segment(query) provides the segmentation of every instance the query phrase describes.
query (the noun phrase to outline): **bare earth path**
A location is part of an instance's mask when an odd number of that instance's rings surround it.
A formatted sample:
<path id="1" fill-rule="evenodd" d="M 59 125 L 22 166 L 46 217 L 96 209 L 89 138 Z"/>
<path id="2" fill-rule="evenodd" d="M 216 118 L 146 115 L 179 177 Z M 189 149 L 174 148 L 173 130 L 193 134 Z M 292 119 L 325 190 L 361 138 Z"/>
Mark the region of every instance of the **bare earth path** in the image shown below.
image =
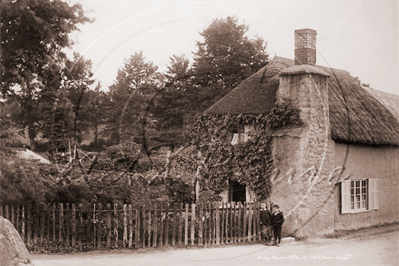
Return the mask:
<path id="1" fill-rule="evenodd" d="M 32 254 L 33 263 L 37 266 L 70 265 L 76 266 L 85 265 L 108 265 L 112 266 L 127 265 L 250 265 L 399 265 L 399 229 L 397 225 L 366 229 L 350 234 L 338 239 L 312 239 L 287 243 L 277 247 L 257 244 L 249 245 L 235 245 L 207 248 L 174 249 L 168 250 L 156 250 L 149 252 L 140 252 L 129 250 L 118 251 L 96 252 L 62 255 L 50 255 Z"/>

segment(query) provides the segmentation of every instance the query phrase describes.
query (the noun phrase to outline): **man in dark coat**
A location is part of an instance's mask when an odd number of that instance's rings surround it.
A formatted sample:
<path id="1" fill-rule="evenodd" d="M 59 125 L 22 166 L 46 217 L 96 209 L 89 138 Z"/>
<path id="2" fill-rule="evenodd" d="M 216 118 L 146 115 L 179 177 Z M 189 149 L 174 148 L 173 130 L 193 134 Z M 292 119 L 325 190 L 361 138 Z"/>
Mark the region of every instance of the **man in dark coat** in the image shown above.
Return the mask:
<path id="1" fill-rule="evenodd" d="M 265 242 L 271 238 L 271 232 L 272 228 L 271 223 L 271 215 L 269 211 L 266 206 L 266 203 L 261 203 L 260 217 L 261 233 L 261 237 L 263 242 Z"/>
<path id="2" fill-rule="evenodd" d="M 275 204 L 274 206 L 273 204 L 273 213 L 271 216 L 271 221 L 273 229 L 274 237 L 274 244 L 278 246 L 279 247 L 281 240 L 281 233 L 282 225 L 284 222 L 284 218 L 283 213 L 279 210 L 279 206 Z"/>

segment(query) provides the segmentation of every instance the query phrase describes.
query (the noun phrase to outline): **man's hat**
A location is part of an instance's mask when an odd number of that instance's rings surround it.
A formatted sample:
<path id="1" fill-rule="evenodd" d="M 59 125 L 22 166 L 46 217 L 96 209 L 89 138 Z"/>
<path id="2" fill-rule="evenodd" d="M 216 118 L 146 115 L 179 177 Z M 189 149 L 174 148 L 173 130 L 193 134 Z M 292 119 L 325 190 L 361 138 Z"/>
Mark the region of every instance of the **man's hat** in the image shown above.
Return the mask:
<path id="1" fill-rule="evenodd" d="M 274 204 L 273 207 L 278 208 L 280 207 L 276 204 Z"/>

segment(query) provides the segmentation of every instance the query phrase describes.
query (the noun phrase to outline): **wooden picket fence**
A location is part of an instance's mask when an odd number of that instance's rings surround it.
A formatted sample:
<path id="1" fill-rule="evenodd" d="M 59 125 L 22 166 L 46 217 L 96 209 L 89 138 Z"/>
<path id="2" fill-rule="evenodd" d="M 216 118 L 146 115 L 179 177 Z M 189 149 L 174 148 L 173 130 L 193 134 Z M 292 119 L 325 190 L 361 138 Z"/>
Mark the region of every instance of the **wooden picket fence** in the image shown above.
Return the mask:
<path id="1" fill-rule="evenodd" d="M 252 242 L 260 240 L 259 211 L 259 203 L 229 203 L 215 202 L 200 204 L 171 204 L 163 202 L 159 202 L 144 206 L 108 204 L 104 206 L 100 204 L 91 204 L 86 206 L 71 204 L 63 204 L 27 206 L 0 206 L 0 215 L 11 221 L 26 245 L 33 245 L 48 241 L 61 241 L 72 247 L 81 244 L 92 244 L 96 249 L 109 248 L 136 248 L 191 245 L 205 246 L 235 243 Z"/>

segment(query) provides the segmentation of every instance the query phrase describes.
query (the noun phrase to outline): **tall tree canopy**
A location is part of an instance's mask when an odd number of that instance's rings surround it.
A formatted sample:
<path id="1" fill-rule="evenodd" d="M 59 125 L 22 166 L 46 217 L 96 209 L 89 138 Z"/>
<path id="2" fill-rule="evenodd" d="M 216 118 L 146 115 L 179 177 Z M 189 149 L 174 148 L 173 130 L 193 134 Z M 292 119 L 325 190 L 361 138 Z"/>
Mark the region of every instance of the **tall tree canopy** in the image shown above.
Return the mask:
<path id="1" fill-rule="evenodd" d="M 2 97 L 6 98 L 15 92 L 15 85 L 19 85 L 20 103 L 25 114 L 25 124 L 29 130 L 29 137 L 31 141 L 31 148 L 34 148 L 34 139 L 37 133 L 38 123 L 34 120 L 37 116 L 38 104 L 37 99 L 44 88 L 58 88 L 61 83 L 61 73 L 66 56 L 62 49 L 66 47 L 71 47 L 72 43 L 69 34 L 79 29 L 76 25 L 91 21 L 84 14 L 80 4 L 71 5 L 61 0 L 2 0 L 1 5 L 1 73 Z"/>
<path id="2" fill-rule="evenodd" d="M 145 57 L 142 52 L 138 52 L 126 59 L 123 67 L 118 71 L 115 83 L 110 86 L 109 96 L 110 100 L 108 108 L 108 129 L 104 132 L 111 138 L 121 141 L 133 138 L 138 143 L 142 137 L 142 125 L 143 119 L 148 120 L 148 130 L 150 127 L 151 121 L 148 116 L 144 117 L 150 100 L 160 85 L 162 79 L 157 71 L 158 67 L 154 65 L 152 61 L 146 61 Z"/>
<path id="3" fill-rule="evenodd" d="M 266 46 L 262 38 L 258 37 L 251 39 L 244 35 L 248 32 L 248 26 L 242 24 L 238 24 L 238 19 L 234 17 L 228 17 L 225 19 L 217 19 L 213 20 L 209 27 L 200 33 L 203 38 L 203 42 L 197 42 L 198 51 L 195 54 L 195 58 L 194 67 L 198 84 L 202 86 L 208 86 L 212 84 L 218 84 L 222 86 L 234 87 L 242 81 L 257 71 L 268 63 L 268 55 L 265 50 Z"/>
<path id="4" fill-rule="evenodd" d="M 61 50 L 65 47 L 70 47 L 72 44 L 69 34 L 74 31 L 78 30 L 77 24 L 88 22 L 91 20 L 84 15 L 81 5 L 77 4 L 71 6 L 66 2 L 59 0 L 18 0 L 14 1 L 6 0 L 1 0 L 1 32 L 2 38 L 1 43 L 2 47 L 1 52 L 1 66 L 2 90 L 3 94 L 7 93 L 13 85 L 19 84 L 23 87 L 25 86 L 30 87 L 32 79 L 38 77 L 47 78 L 48 72 L 50 70 L 56 71 L 61 58 L 65 58 L 65 54 Z"/>
<path id="5" fill-rule="evenodd" d="M 170 58 L 170 63 L 166 73 L 166 84 L 153 111 L 160 131 L 165 132 L 159 141 L 164 142 L 171 141 L 178 145 L 184 142 L 196 119 L 209 107 L 229 92 L 236 86 L 268 63 L 268 55 L 265 50 L 266 45 L 261 38 L 250 39 L 245 35 L 248 30 L 248 26 L 239 23 L 236 17 L 228 17 L 224 19 L 216 19 L 200 34 L 203 38 L 203 42 L 197 42 L 198 50 L 195 54 L 193 66 L 185 55 L 175 55 Z"/>

